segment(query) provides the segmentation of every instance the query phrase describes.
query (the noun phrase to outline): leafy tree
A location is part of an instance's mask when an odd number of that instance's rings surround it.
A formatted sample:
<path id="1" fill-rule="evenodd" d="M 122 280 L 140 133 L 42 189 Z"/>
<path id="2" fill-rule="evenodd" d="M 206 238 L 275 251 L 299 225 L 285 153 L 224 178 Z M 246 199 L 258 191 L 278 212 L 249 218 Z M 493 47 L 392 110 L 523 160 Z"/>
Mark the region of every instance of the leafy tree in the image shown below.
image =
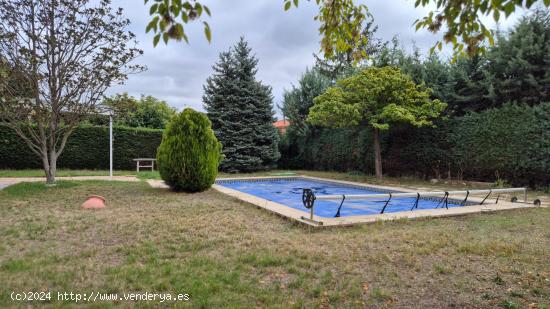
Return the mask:
<path id="1" fill-rule="evenodd" d="M 449 104 L 445 112 L 452 117 L 433 121 L 437 128 L 428 127 L 412 131 L 408 125 L 392 125 L 381 146 L 389 175 L 421 175 L 425 177 L 440 177 L 445 173 L 449 177 L 492 180 L 500 177 L 517 184 L 548 184 L 547 143 L 545 139 L 549 104 L 544 102 L 547 98 L 547 67 L 548 12 L 536 11 L 524 18 L 509 32 L 500 32 L 496 45 L 485 54 L 471 57 L 458 57 L 451 61 L 442 58 L 436 53 L 424 58 L 417 51 L 407 52 L 396 38 L 368 60 L 369 65 L 377 67 L 394 66 L 411 77 L 415 83 L 423 83 L 432 90 L 430 97 Z M 357 158 L 370 157 L 371 147 L 361 147 L 356 142 L 358 132 L 367 132 L 360 127 L 348 130 L 328 128 L 307 130 L 302 134 L 296 134 L 291 125 L 281 144 L 282 163 L 293 168 L 310 168 L 347 170 L 371 168 L 372 164 L 356 163 Z M 373 144 L 368 133 L 362 137 L 363 144 Z M 508 104 L 509 99 L 525 104 Z"/>
<path id="2" fill-rule="evenodd" d="M 278 133 L 272 124 L 274 120 L 273 99 L 270 88 L 255 79 L 258 61 L 251 53 L 251 49 L 242 37 L 239 42 L 230 50 L 220 54 L 218 63 L 213 66 L 214 74 L 208 78 L 204 90 L 203 102 L 215 134 L 222 144 L 225 157 L 220 166 L 222 170 L 229 172 L 245 172 L 273 168 L 280 156 L 278 149 Z"/>
<path id="3" fill-rule="evenodd" d="M 368 15 L 368 10 L 366 6 L 361 4 L 357 5 L 351 0 L 342 0 L 330 1 L 314 0 L 319 7 L 319 14 L 314 18 L 322 23 L 318 31 L 322 35 L 321 48 L 326 58 L 331 58 L 335 52 L 344 52 L 352 50 L 353 57 L 357 60 L 364 58 L 367 54 L 353 47 L 366 43 L 367 38 L 362 35 L 361 28 Z M 162 36 L 163 41 L 167 44 L 169 40 L 184 41 L 189 42 L 184 30 L 184 24 L 200 19 L 203 14 L 211 15 L 210 9 L 199 1 L 195 0 L 186 1 L 178 0 L 155 0 L 149 8 L 149 14 L 153 17 L 146 28 L 146 32 L 154 31 L 153 43 L 156 47 Z M 205 37 L 210 43 L 211 39 L 211 31 L 207 21 L 203 21 Z M 284 9 L 289 10 L 293 3 L 297 8 L 299 0 L 285 0 Z M 145 0 L 146 5 L 150 0 Z"/>
<path id="4" fill-rule="evenodd" d="M 438 41 L 432 48 L 432 52 L 436 47 L 441 51 L 443 42 L 452 44 L 456 55 L 464 54 L 464 52 L 471 56 L 485 52 L 486 47 L 483 43 L 487 40 L 491 46 L 494 44 L 494 32 L 486 27 L 480 17 L 492 15 L 494 21 L 498 23 L 502 15 L 508 17 L 518 8 L 529 8 L 536 3 L 543 3 L 546 7 L 550 6 L 550 0 L 544 0 L 540 1 L 534 0 L 467 0 L 463 1 L 447 0 L 416 0 L 415 7 L 435 5 L 437 10 L 431 11 L 422 19 L 415 22 L 417 30 L 423 28 L 435 33 L 445 29 L 443 36 L 443 41 Z"/>
<path id="5" fill-rule="evenodd" d="M 164 132 L 162 140 L 157 152 L 157 161 L 159 172 L 162 178 L 173 190 L 178 191 L 194 192 L 207 190 L 214 182 L 218 171 L 218 166 L 221 159 L 221 145 L 216 138 L 211 128 L 211 123 L 207 117 L 202 113 L 197 112 L 187 107 L 184 111 L 172 118 Z"/>
<path id="6" fill-rule="evenodd" d="M 365 55 L 370 57 L 380 51 L 384 46 L 381 40 L 375 37 L 378 27 L 374 23 L 374 18 L 368 13 L 366 19 L 361 22 L 363 40 L 357 44 L 354 44 L 353 39 L 354 38 L 346 37 L 347 44 L 353 47 L 342 51 L 335 51 L 331 57 L 324 57 L 314 54 L 316 61 L 316 67 L 321 74 L 330 78 L 335 81 L 339 78 L 348 76 L 354 73 L 357 66 L 365 65 L 365 61 L 360 61 L 354 55 L 358 54 Z"/>
<path id="7" fill-rule="evenodd" d="M 0 111 L 8 126 L 13 129 L 35 154 L 41 158 L 48 183 L 55 183 L 57 160 L 66 145 L 67 140 L 78 124 L 97 111 L 101 106 L 101 99 L 105 90 L 115 83 L 121 83 L 127 78 L 127 74 L 142 71 L 143 67 L 129 64 L 143 52 L 136 48 L 134 34 L 125 30 L 130 22 L 124 17 L 121 9 L 113 10 L 110 6 L 110 1 L 91 2 L 87 0 L 63 1 L 6 0 L 0 2 L 0 54 L 7 66 L 17 73 L 17 78 L 25 81 L 31 90 L 22 97 L 19 85 L 3 87 Z"/>
<path id="8" fill-rule="evenodd" d="M 152 96 L 144 96 L 143 94 L 139 100 L 125 93 L 104 99 L 103 104 L 109 107 L 113 112 L 117 123 L 123 125 L 133 127 L 142 127 L 162 129 L 165 127 L 168 122 L 176 113 L 175 109 L 171 107 L 164 101 L 158 99 Z"/>
<path id="9" fill-rule="evenodd" d="M 135 97 L 131 96 L 127 93 L 123 93 L 121 94 L 117 94 L 113 96 L 104 98 L 102 104 L 109 109 L 109 112 L 112 113 L 114 122 L 119 125 L 127 125 L 132 121 L 131 119 L 133 114 L 137 109 L 138 102 Z M 93 119 L 89 122 L 100 125 L 104 125 L 106 120 L 109 121 L 105 115 L 101 115 L 100 120 Z"/>
<path id="10" fill-rule="evenodd" d="M 470 56 L 484 52 L 486 47 L 483 43 L 488 41 L 491 46 L 494 42 L 493 31 L 488 29 L 482 21 L 481 17 L 491 15 L 494 21 L 498 22 L 503 14 L 506 18 L 518 8 L 529 8 L 536 3 L 542 3 L 545 7 L 550 7 L 550 0 L 464 0 L 460 1 L 452 0 L 415 0 L 415 7 L 435 6 L 435 10 L 431 11 L 423 18 L 415 21 L 416 30 L 423 28 L 435 33 L 445 29 L 443 40 L 435 43 L 431 50 L 442 49 L 443 42 L 452 44 L 456 56 L 466 53 Z M 353 51 L 353 56 L 356 61 L 366 58 L 368 54 L 355 47 L 366 43 L 370 39 L 362 34 L 362 24 L 368 17 L 368 7 L 363 4 L 357 4 L 352 0 L 334 0 L 328 1 L 314 0 L 319 7 L 319 14 L 314 18 L 321 23 L 319 30 L 321 37 L 321 49 L 326 59 L 332 59 L 337 53 Z M 154 30 L 155 34 L 153 41 L 155 46 L 162 37 L 166 44 L 171 39 L 188 41 L 184 31 L 184 24 L 199 19 L 203 12 L 210 16 L 210 9 L 196 0 L 185 1 L 179 0 L 157 0 L 149 7 L 149 13 L 153 17 L 145 31 Z M 298 7 L 300 0 L 284 0 L 284 9 L 288 10 L 293 6 Z M 211 41 L 211 31 L 207 22 L 203 21 L 205 35 L 208 41 Z M 150 0 L 145 0 L 146 5 Z"/>
<path id="11" fill-rule="evenodd" d="M 390 67 L 379 68 L 373 67 L 364 70 L 348 78 L 338 81 L 337 86 L 328 88 L 325 93 L 316 98 L 308 119 L 311 123 L 328 126 L 341 127 L 361 125 L 370 127 L 373 131 L 373 142 L 375 157 L 375 170 L 377 178 L 382 179 L 382 160 L 380 146 L 380 131 L 389 129 L 391 123 L 402 122 L 418 127 L 433 125 L 431 119 L 437 118 L 447 105 L 438 100 L 430 100 L 430 89 L 426 89 L 423 85 L 416 85 L 408 75 L 402 73 L 398 68 Z"/>
<path id="12" fill-rule="evenodd" d="M 175 114 L 176 110 L 168 105 L 165 101 L 160 100 L 152 96 L 146 96 L 142 95 L 137 105 L 137 110 L 134 112 L 128 125 L 133 127 L 164 128 L 168 122 Z"/>
<path id="13" fill-rule="evenodd" d="M 200 19 L 204 13 L 211 17 L 210 9 L 206 6 L 195 0 L 190 1 L 172 0 L 159 1 L 155 0 L 153 4 L 149 8 L 149 13 L 153 17 L 146 27 L 146 32 L 153 30 L 154 34 L 153 42 L 155 47 L 162 38 L 166 45 L 170 39 L 179 41 L 183 40 L 188 42 L 188 38 L 184 30 L 183 24 Z M 205 36 L 209 43 L 211 40 L 211 31 L 208 23 L 203 21 Z M 146 5 L 150 0 L 145 0 Z"/>

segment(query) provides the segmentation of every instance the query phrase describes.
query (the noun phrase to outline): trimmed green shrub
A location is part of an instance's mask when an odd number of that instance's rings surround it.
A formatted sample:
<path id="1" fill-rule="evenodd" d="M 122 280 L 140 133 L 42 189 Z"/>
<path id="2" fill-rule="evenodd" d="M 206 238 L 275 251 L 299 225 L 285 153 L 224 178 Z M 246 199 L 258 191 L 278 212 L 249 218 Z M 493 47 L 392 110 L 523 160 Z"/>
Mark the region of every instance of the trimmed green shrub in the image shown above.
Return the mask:
<path id="1" fill-rule="evenodd" d="M 218 168 L 221 157 L 221 145 L 216 138 L 212 129 L 210 120 L 204 114 L 197 112 L 190 108 L 186 108 L 183 112 L 173 117 L 167 126 L 163 135 L 162 141 L 157 152 L 157 163 L 161 177 L 174 191 L 183 191 L 192 192 L 203 191 L 209 188 L 214 182 L 218 172 Z"/>
<path id="2" fill-rule="evenodd" d="M 105 126 L 94 126 L 84 125 L 77 128 L 69 138 L 65 148 L 58 160 L 58 168 L 83 169 L 109 169 L 109 129 Z M 114 144 L 113 162 L 115 170 L 134 170 L 136 165 L 133 159 L 141 157 L 152 158 L 156 157 L 156 151 L 162 139 L 162 130 L 141 128 L 133 128 L 116 126 L 113 128 Z M 0 127 L 0 169 L 20 169 L 43 168 L 40 158 L 32 152 L 29 148 L 13 130 L 1 124 Z"/>

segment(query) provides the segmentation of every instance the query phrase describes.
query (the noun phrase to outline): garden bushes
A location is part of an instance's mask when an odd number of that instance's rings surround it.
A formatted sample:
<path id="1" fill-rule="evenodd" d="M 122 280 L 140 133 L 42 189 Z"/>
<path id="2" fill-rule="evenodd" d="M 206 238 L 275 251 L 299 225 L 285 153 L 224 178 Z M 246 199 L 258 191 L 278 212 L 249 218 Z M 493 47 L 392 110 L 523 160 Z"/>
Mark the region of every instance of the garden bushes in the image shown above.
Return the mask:
<path id="1" fill-rule="evenodd" d="M 546 186 L 550 183 L 550 103 L 544 103 L 533 107 L 508 103 L 499 108 L 488 109 L 478 113 L 469 113 L 462 117 L 439 120 L 434 128 L 413 129 L 407 126 L 396 126 L 383 136 L 382 155 L 386 174 L 394 176 L 446 177 L 450 176 L 455 179 L 468 179 L 486 181 L 504 180 L 513 185 Z M 373 173 L 373 167 L 365 165 L 364 156 L 372 156 L 370 132 L 358 129 L 313 129 L 300 137 L 292 136 L 292 128 L 281 144 L 282 157 L 280 167 L 344 171 L 353 171 L 357 170 L 367 173 Z"/>
<path id="2" fill-rule="evenodd" d="M 279 163 L 279 167 L 299 169 L 346 171 L 356 170 L 365 171 L 373 169 L 374 163 L 369 160 L 364 160 L 366 155 L 373 158 L 371 130 L 367 128 L 318 128 L 313 128 L 301 135 L 291 129 L 288 132 L 282 139 L 280 145 L 280 149 L 282 157 Z"/>
<path id="3" fill-rule="evenodd" d="M 210 120 L 203 114 L 195 111 L 187 107 L 184 111 L 172 118 L 164 132 L 161 144 L 158 149 L 157 158 L 157 162 L 161 178 L 174 190 L 192 192 L 202 191 L 210 187 L 214 182 L 218 172 L 218 166 L 221 159 L 221 145 L 216 138 L 212 129 Z"/>
<path id="4" fill-rule="evenodd" d="M 85 169 L 109 169 L 109 128 L 104 126 L 82 126 L 77 128 L 69 138 L 67 144 L 58 161 L 58 168 Z M 147 157 L 154 158 L 162 137 L 162 130 L 141 128 L 113 127 L 114 149 L 113 159 L 114 169 L 124 170 L 135 169 L 135 163 L 132 159 L 140 157 Z M 19 169 L 42 168 L 40 158 L 32 152 L 13 130 L 0 124 L 0 169 Z"/>
<path id="5" fill-rule="evenodd" d="M 453 152 L 455 161 L 459 161 L 466 174 L 482 179 L 503 179 L 513 184 L 522 185 L 548 185 L 550 178 L 550 103 L 546 103 L 531 107 L 513 104 L 506 104 L 501 108 L 489 109 L 483 112 L 469 114 L 461 118 L 460 125 L 453 129 L 451 133 L 452 141 L 455 146 Z"/>

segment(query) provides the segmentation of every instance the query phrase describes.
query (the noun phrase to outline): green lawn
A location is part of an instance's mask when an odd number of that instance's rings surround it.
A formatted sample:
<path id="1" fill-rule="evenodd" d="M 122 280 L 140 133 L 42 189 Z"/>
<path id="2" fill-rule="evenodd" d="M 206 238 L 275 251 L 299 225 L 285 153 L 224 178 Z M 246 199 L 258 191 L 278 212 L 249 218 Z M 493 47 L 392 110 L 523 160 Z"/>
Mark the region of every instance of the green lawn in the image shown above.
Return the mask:
<path id="1" fill-rule="evenodd" d="M 518 210 L 461 217 L 388 222 L 362 226 L 316 230 L 302 226 L 212 190 L 202 193 L 186 194 L 151 188 L 144 182 L 133 183 L 92 181 L 76 182 L 61 181 L 57 187 L 47 187 L 39 183 L 14 185 L 0 192 L 0 307 L 27 306 L 9 299 L 11 291 L 30 291 L 124 293 L 188 293 L 191 301 L 174 304 L 189 307 L 361 308 L 366 307 L 479 307 L 523 308 L 534 303 L 540 308 L 549 308 L 550 302 L 550 208 Z M 101 194 L 107 198 L 108 208 L 100 211 L 83 211 L 79 206 L 88 194 Z M 139 304 L 158 307 L 158 302 L 122 302 L 88 303 L 92 306 Z M 356 176 L 325 173 L 325 177 L 347 178 Z M 52 306 L 75 303 L 52 301 L 44 304 Z"/>
<path id="2" fill-rule="evenodd" d="M 0 177 L 44 177 L 44 171 L 40 169 L 24 169 L 22 170 L 0 169 Z M 61 177 L 74 176 L 109 176 L 109 170 L 85 170 L 63 169 L 59 169 L 57 172 L 57 176 Z M 116 176 L 137 175 L 140 179 L 161 179 L 158 171 L 142 171 L 138 173 L 134 170 L 114 170 L 113 174 Z M 258 176 L 262 175 L 278 176 L 282 175 L 295 174 L 291 171 L 271 171 L 267 172 L 245 174 L 248 176 Z M 243 176 L 240 174 L 230 174 L 220 173 L 219 177 L 228 177 Z"/>
<path id="3" fill-rule="evenodd" d="M 62 169 L 58 169 L 57 172 L 57 176 L 61 177 L 68 176 L 109 176 L 109 170 L 84 170 Z M 4 170 L 0 169 L 0 177 L 45 177 L 44 171 L 39 169 L 8 170 Z M 122 171 L 116 170 L 112 173 L 117 176 L 131 175 L 135 175 L 137 171 Z"/>
<path id="4" fill-rule="evenodd" d="M 272 171 L 267 171 L 243 174 L 235 174 L 219 173 L 218 177 L 236 177 L 273 176 L 296 175 L 306 175 L 319 177 L 368 183 L 392 186 L 398 186 L 425 189 L 448 190 L 450 189 L 463 190 L 475 188 L 487 188 L 487 186 L 481 186 L 476 184 L 456 183 L 448 183 L 444 181 L 435 184 L 412 177 L 386 177 L 381 181 L 377 180 L 374 176 L 360 173 L 347 173 L 316 171 L 292 170 L 276 170 Z M 109 176 L 109 170 L 80 170 L 60 169 L 56 175 L 60 177 L 67 176 Z M 38 169 L 20 170 L 0 170 L 0 177 L 44 177 L 44 172 Z M 139 179 L 161 179 L 158 171 L 143 171 L 138 173 L 134 170 L 115 170 L 113 175 L 118 176 L 136 175 Z M 529 199 L 539 198 L 546 202 L 550 202 L 550 192 L 536 191 L 531 190 L 529 193 Z"/>

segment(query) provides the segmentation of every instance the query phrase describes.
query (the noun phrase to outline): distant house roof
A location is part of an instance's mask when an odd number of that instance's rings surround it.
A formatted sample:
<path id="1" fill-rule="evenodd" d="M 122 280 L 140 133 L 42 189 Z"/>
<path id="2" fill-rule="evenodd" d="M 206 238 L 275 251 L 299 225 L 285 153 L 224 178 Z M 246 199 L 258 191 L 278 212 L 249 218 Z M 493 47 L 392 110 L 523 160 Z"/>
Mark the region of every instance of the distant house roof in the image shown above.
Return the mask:
<path id="1" fill-rule="evenodd" d="M 279 120 L 273 123 L 273 124 L 275 127 L 280 129 L 281 128 L 285 128 L 289 126 L 290 124 L 290 122 L 286 120 Z"/>
<path id="2" fill-rule="evenodd" d="M 277 128 L 281 134 L 285 134 L 286 132 L 287 127 L 290 125 L 290 122 L 286 120 L 279 120 L 275 122 L 274 121 L 273 126 Z"/>

